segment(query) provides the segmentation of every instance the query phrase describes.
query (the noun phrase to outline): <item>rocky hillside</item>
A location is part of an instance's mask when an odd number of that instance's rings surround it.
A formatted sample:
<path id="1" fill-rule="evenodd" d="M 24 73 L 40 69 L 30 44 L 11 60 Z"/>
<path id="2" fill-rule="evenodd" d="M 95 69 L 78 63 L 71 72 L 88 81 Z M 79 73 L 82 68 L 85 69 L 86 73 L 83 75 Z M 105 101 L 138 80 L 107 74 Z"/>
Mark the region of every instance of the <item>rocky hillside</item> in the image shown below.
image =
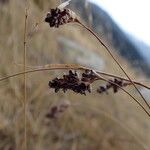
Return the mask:
<path id="1" fill-rule="evenodd" d="M 139 44 L 137 43 L 140 41 L 133 42 L 130 37 L 119 28 L 119 27 L 111 18 L 106 12 L 96 5 L 91 3 L 86 4 L 86 0 L 81 1 L 77 0 L 76 1 L 72 1 L 72 3 L 77 9 L 80 14 L 85 20 L 88 24 L 90 20 L 91 21 L 91 16 L 92 18 L 92 22 L 91 22 L 90 22 L 93 28 L 101 37 L 107 41 L 108 45 L 109 45 L 115 49 L 118 53 L 129 61 L 132 66 L 137 68 L 143 72 L 147 75 L 150 75 L 150 67 L 142 54 L 141 56 L 140 50 L 141 52 L 141 47 L 138 47 Z M 144 48 L 145 48 L 144 44 L 143 47 Z"/>

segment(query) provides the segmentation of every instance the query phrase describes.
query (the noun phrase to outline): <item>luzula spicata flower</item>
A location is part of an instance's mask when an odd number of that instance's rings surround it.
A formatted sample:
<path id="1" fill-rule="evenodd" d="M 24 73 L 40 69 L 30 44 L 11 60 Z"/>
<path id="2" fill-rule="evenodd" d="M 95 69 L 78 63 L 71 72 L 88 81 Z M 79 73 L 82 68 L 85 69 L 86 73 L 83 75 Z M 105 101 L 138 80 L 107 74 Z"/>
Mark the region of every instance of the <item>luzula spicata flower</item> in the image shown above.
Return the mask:
<path id="1" fill-rule="evenodd" d="M 86 95 L 86 91 L 87 92 L 91 93 L 91 86 L 90 86 L 93 81 L 98 77 L 96 75 L 95 77 L 92 70 L 89 70 L 82 74 L 81 78 L 77 72 L 73 72 L 71 69 L 69 72 L 69 74 L 65 75 L 63 75 L 63 78 L 56 78 L 51 81 L 49 81 L 49 87 L 55 89 L 56 94 L 59 90 L 61 90 L 65 93 L 67 90 L 71 90 L 75 92 L 75 93 L 79 93 L 85 95 Z"/>
<path id="2" fill-rule="evenodd" d="M 46 19 L 45 17 L 45 22 L 49 23 L 50 27 L 54 27 L 58 28 L 61 24 L 62 25 L 73 22 L 78 22 L 77 15 L 71 10 L 67 8 L 65 8 L 68 4 L 69 6 L 69 2 L 72 0 L 68 0 L 68 1 L 63 3 L 54 9 L 50 9 L 50 10 L 47 14 Z"/>
<path id="3" fill-rule="evenodd" d="M 61 89 L 64 93 L 70 90 L 74 92 L 77 93 L 84 95 L 86 95 L 87 92 L 90 93 L 92 92 L 92 84 L 97 80 L 101 80 L 93 70 L 85 70 L 85 72 L 80 75 L 75 71 L 74 73 L 71 69 L 69 72 L 70 73 L 62 76 L 64 77 L 60 78 L 56 78 L 50 81 L 49 82 L 49 86 L 50 88 L 55 90 L 56 93 L 60 91 Z M 113 89 L 113 92 L 116 93 L 118 92 L 119 88 L 118 86 L 123 87 L 125 87 L 132 84 L 129 82 L 127 82 L 114 78 L 114 80 L 110 79 L 109 82 L 106 82 L 106 85 L 100 86 L 99 87 L 97 90 L 97 92 L 101 94 L 102 93 L 106 92 L 110 89 Z"/>

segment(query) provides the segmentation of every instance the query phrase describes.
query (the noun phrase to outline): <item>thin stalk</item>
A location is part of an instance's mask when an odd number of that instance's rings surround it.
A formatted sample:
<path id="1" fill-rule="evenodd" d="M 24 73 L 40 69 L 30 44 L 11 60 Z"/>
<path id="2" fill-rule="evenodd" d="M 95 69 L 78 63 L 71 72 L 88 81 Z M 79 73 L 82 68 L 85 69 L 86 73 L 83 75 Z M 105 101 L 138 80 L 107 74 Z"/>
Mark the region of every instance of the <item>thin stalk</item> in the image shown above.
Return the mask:
<path id="1" fill-rule="evenodd" d="M 73 65 L 63 64 L 52 64 L 50 69 L 50 65 L 49 68 L 43 68 L 30 70 L 23 72 L 18 73 L 5 77 L 1 79 L 0 80 L 1 81 L 3 81 L 10 78 L 15 77 L 20 75 L 25 74 L 36 72 L 40 72 L 54 70 L 64 70 L 69 69 L 80 70 L 84 71 L 88 69 L 89 70 L 88 68 L 84 67 L 83 67 L 79 65 L 71 64 Z M 133 99 L 145 112 L 150 118 L 150 114 L 149 113 L 139 101 L 135 98 L 127 91 L 117 84 L 115 84 L 115 83 L 105 79 L 106 78 L 101 77 L 98 73 L 95 72 L 99 78 L 99 80 L 103 80 L 107 82 L 112 83 L 119 87 L 121 89 Z"/>
<path id="2" fill-rule="evenodd" d="M 9 75 L 0 79 L 0 81 L 2 81 L 6 80 L 10 78 L 16 77 L 24 74 L 27 74 L 35 72 L 49 71 L 52 70 L 64 70 L 68 69 L 81 70 L 87 70 L 88 68 L 77 65 L 71 64 L 73 65 L 63 64 L 51 64 L 53 65 L 49 65 L 48 69 L 47 67 L 35 69 L 29 70 L 24 71 L 26 72 L 22 71 L 24 72 L 20 72 L 10 75 Z"/>
<path id="3" fill-rule="evenodd" d="M 106 76 L 115 78 L 120 79 L 124 81 L 130 82 L 132 84 L 129 79 L 116 75 L 104 72 L 100 71 L 96 71 L 98 74 Z M 50 69 L 52 65 L 57 65 L 55 66 L 60 65 L 66 65 L 66 64 L 46 64 L 48 65 L 40 66 L 25 66 L 28 68 L 32 69 L 45 68 L 49 68 L 50 66 Z M 150 90 L 150 87 L 137 81 L 132 80 L 134 83 L 135 84 L 143 87 Z M 14 63 L 17 65 L 22 66 L 22 64 L 18 64 Z M 73 65 L 71 64 L 67 64 L 69 66 Z M 86 69 L 90 70 L 92 69 L 88 68 Z M 86 67 L 80 66 L 81 67 L 85 68 Z"/>
<path id="4" fill-rule="evenodd" d="M 112 74 L 98 71 L 96 72 L 102 75 L 116 78 L 126 81 L 130 82 L 131 81 L 127 79 L 120 76 L 119 76 Z M 150 90 L 150 87 L 147 86 L 139 82 L 131 80 L 135 83 L 134 84 L 141 86 Z"/>
<path id="5" fill-rule="evenodd" d="M 124 73 L 135 88 L 139 94 L 142 98 L 145 103 L 148 107 L 150 110 L 150 105 L 149 104 L 139 90 L 136 86 L 134 82 L 133 82 L 129 76 L 123 68 L 119 62 L 112 53 L 109 49 L 96 34 L 96 33 L 89 28 L 81 22 L 79 21 L 77 21 L 78 23 L 92 34 L 93 34 L 93 35 L 100 43 L 107 51 L 116 63 Z"/>
<path id="6" fill-rule="evenodd" d="M 119 85 L 105 78 L 100 76 L 99 74 L 95 72 L 95 73 L 99 79 L 107 82 L 111 84 L 113 84 L 120 88 L 122 90 L 134 100 L 145 112 L 150 118 L 150 114 L 139 101 L 135 98 L 127 91 Z"/>
<path id="7" fill-rule="evenodd" d="M 23 102 L 24 116 L 24 148 L 22 149 L 27 150 L 27 130 L 26 125 L 27 127 L 26 111 L 26 102 L 27 96 L 26 98 L 27 92 L 26 85 L 27 81 L 26 78 L 26 74 L 27 73 L 24 73 L 24 93 Z M 24 28 L 24 43 L 23 58 L 23 68 L 24 72 L 25 72 L 26 72 L 26 56 L 27 45 L 26 41 L 27 29 L 27 23 L 28 13 L 27 4 L 27 0 L 26 0 L 25 13 Z"/>

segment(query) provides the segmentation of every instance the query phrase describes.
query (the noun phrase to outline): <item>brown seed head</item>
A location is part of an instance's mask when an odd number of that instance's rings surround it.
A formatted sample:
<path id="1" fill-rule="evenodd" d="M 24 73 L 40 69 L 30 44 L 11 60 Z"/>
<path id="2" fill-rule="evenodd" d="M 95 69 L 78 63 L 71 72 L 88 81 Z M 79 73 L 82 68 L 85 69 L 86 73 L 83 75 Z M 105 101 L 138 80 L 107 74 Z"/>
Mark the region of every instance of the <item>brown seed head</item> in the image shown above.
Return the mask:
<path id="1" fill-rule="evenodd" d="M 101 94 L 102 93 L 106 92 L 111 88 L 112 88 L 114 93 L 117 93 L 119 89 L 119 85 L 121 87 L 127 87 L 125 86 L 130 85 L 130 83 L 122 81 L 121 79 L 114 78 L 114 80 L 112 80 L 110 79 L 108 83 L 106 85 L 102 86 L 100 86 L 97 90 L 97 92 Z"/>
<path id="2" fill-rule="evenodd" d="M 66 23 L 76 22 L 78 21 L 77 16 L 72 10 L 65 8 L 63 7 L 66 7 L 69 3 L 70 2 L 67 2 L 63 3 L 59 6 L 54 9 L 50 9 L 50 10 L 47 14 L 46 19 L 45 17 L 45 22 L 49 23 L 50 27 L 54 27 L 57 28 L 61 25 L 68 24 Z M 65 4 L 66 3 L 68 4 Z"/>
<path id="3" fill-rule="evenodd" d="M 79 93 L 85 95 L 86 95 L 86 92 L 91 92 L 91 80 L 93 79 L 90 79 L 90 74 L 87 74 L 88 75 L 87 77 L 86 74 L 86 72 L 83 74 L 82 75 L 82 77 L 78 77 L 80 76 L 75 72 L 74 73 L 71 69 L 69 72 L 69 74 L 65 75 L 63 75 L 63 78 L 56 78 L 51 81 L 49 81 L 49 87 L 55 89 L 56 94 L 59 90 L 63 90 L 61 91 L 66 92 L 67 90 L 71 90 L 75 92 L 75 93 Z M 85 79 L 85 77 L 86 76 L 86 79 L 87 80 L 82 80 L 84 79 L 83 78 Z M 83 76 L 83 75 L 86 75 L 84 77 Z M 91 77 L 93 77 L 92 75 Z"/>

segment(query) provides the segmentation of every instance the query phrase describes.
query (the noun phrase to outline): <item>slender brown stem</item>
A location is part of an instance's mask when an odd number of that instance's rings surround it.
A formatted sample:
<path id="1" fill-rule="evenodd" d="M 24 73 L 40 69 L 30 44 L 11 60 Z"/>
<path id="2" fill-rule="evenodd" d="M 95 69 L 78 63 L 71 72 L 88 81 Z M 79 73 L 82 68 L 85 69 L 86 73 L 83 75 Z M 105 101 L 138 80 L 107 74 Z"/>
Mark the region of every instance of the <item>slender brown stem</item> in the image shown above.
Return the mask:
<path id="1" fill-rule="evenodd" d="M 26 74 L 27 73 L 24 73 L 24 101 L 23 105 L 24 111 L 24 148 L 22 149 L 27 150 L 27 130 L 26 126 L 27 122 L 26 115 L 26 97 L 27 93 L 26 84 L 27 80 L 26 79 Z M 23 61 L 23 68 L 24 72 L 25 72 L 26 72 L 26 54 L 27 47 L 26 43 L 27 45 L 26 41 L 27 27 L 28 10 L 27 5 L 27 0 L 26 0 L 25 13 L 24 29 L 24 46 Z"/>
<path id="2" fill-rule="evenodd" d="M 100 43 L 107 51 L 116 63 L 124 73 L 130 81 L 140 95 L 141 96 L 145 103 L 148 107 L 150 110 L 150 105 L 149 104 L 139 90 L 136 86 L 134 82 L 133 82 L 129 76 L 123 68 L 119 62 L 114 56 L 107 46 L 103 43 L 105 42 L 101 42 L 103 41 L 96 35 L 97 34 L 81 22 L 80 21 L 76 21 L 87 30 L 94 35 L 94 36 Z"/>
<path id="3" fill-rule="evenodd" d="M 108 73 L 100 71 L 96 71 L 98 74 L 106 76 L 115 78 L 123 80 L 131 83 L 132 84 L 128 79 L 120 76 Z M 60 64 L 46 64 L 48 65 L 40 66 L 26 66 L 26 67 L 31 69 L 46 68 L 51 67 L 51 65 L 57 65 L 55 66 L 60 65 Z M 141 83 L 137 81 L 131 80 L 135 83 L 134 84 L 141 86 L 150 90 L 150 87 Z M 14 63 L 17 65 L 22 66 L 22 64 L 18 64 Z M 71 64 L 67 64 L 69 67 L 69 65 L 73 65 Z M 86 68 L 90 70 L 92 69 L 88 68 Z M 62 65 L 67 65 L 65 64 L 61 64 Z M 82 67 L 81 65 L 80 67 Z"/>
<path id="4" fill-rule="evenodd" d="M 130 82 L 131 81 L 127 79 L 113 74 L 103 72 L 97 71 L 98 74 L 99 72 L 99 74 L 107 76 L 116 78 L 126 81 Z M 150 90 L 150 87 L 147 86 L 139 82 L 131 80 L 135 83 L 134 84 L 141 86 Z"/>
<path id="5" fill-rule="evenodd" d="M 95 73 L 99 79 L 107 82 L 115 85 L 121 89 L 133 99 L 145 112 L 150 118 L 150 114 L 139 101 L 135 98 L 127 91 L 119 85 L 111 81 L 106 79 L 107 78 L 102 77 L 97 73 L 95 71 Z"/>
<path id="6" fill-rule="evenodd" d="M 48 70 L 63 69 L 70 69 L 83 70 L 88 69 L 86 70 L 91 70 L 90 68 L 84 67 L 80 65 L 72 64 L 47 64 L 49 65 L 41 66 L 36 66 L 34 67 L 32 66 L 33 71 L 36 72 L 36 70 L 41 71 Z M 131 82 L 127 79 L 113 74 L 111 74 L 99 71 L 95 71 L 99 74 L 102 75 L 116 78 L 121 79 L 125 81 Z M 25 72 L 21 72 L 14 74 L 1 78 L 0 77 L 0 81 L 3 81 L 13 77 L 18 76 L 24 73 Z M 135 81 L 133 81 L 134 83 L 145 88 L 150 89 L 150 87 L 143 84 L 139 82 Z M 30 73 L 31 70 L 28 70 L 27 73 Z M 31 66 L 28 66 L 28 68 L 31 68 Z"/>
<path id="7" fill-rule="evenodd" d="M 0 79 L 0 81 L 2 81 L 6 80 L 10 78 L 16 77 L 21 75 L 35 72 L 47 71 L 54 70 L 64 70 L 68 69 L 81 70 L 87 70 L 88 68 L 80 66 L 81 65 L 70 64 L 72 65 L 64 64 L 51 64 L 47 69 L 47 67 L 35 69 L 29 70 L 28 71 L 26 70 L 25 72 L 21 72 L 10 75 L 7 76 Z"/>
<path id="8" fill-rule="evenodd" d="M 88 69 L 89 70 L 88 68 L 78 65 L 72 64 L 73 65 L 63 64 L 52 64 L 48 66 L 50 67 L 48 68 L 42 68 L 30 70 L 24 72 L 20 72 L 6 77 L 0 79 L 0 81 L 3 81 L 10 78 L 15 77 L 20 75 L 25 74 L 36 72 L 40 72 L 54 70 L 64 70 L 69 69 L 80 70 L 84 71 Z M 141 103 L 137 100 L 128 92 L 117 84 L 116 85 L 130 96 L 133 100 L 137 102 L 137 104 L 139 104 L 142 109 L 148 114 L 149 117 L 150 115 Z M 101 81 L 102 78 L 103 80 L 112 83 L 110 82 L 112 81 L 107 80 L 99 75 L 100 74 L 96 73 Z M 116 83 L 114 83 L 112 82 L 114 84 Z"/>

